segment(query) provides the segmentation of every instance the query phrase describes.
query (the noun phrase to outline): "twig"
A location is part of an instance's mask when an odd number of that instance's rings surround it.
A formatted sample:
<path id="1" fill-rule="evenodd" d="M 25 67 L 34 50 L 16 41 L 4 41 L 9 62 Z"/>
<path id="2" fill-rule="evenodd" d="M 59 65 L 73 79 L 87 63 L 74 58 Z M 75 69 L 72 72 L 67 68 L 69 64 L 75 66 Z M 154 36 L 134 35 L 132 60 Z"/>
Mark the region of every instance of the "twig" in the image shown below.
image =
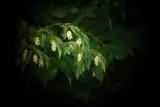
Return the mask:
<path id="1" fill-rule="evenodd" d="M 61 25 L 63 23 L 56 23 L 52 24 L 45 27 L 48 28 L 52 26 Z"/>

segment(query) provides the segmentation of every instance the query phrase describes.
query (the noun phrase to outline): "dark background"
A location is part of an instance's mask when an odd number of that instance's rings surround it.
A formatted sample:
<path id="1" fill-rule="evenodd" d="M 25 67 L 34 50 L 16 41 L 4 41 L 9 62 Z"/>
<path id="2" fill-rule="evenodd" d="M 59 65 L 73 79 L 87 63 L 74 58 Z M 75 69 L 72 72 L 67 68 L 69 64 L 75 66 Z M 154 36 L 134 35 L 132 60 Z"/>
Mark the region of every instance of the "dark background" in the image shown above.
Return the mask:
<path id="1" fill-rule="evenodd" d="M 65 93 L 65 94 L 59 92 L 59 90 L 55 90 L 51 93 L 46 91 L 42 84 L 38 83 L 36 79 L 29 82 L 34 89 L 30 90 L 26 86 L 28 82 L 24 79 L 24 75 L 15 68 L 15 66 L 11 67 L 5 67 L 5 72 L 9 71 L 9 75 L 8 73 L 3 77 L 4 85 L 3 89 L 5 90 L 4 95 L 5 100 L 10 102 L 15 105 L 22 106 L 44 106 L 49 107 L 58 105 L 58 106 L 62 105 L 79 106 L 100 106 L 104 105 L 105 106 L 122 105 L 133 106 L 131 105 L 137 106 L 137 104 L 144 105 L 155 104 L 154 97 L 157 94 L 156 87 L 157 89 L 155 69 L 153 63 L 153 56 L 155 56 L 155 52 L 156 38 L 154 31 L 156 28 L 152 27 L 155 25 L 156 20 L 154 16 L 155 9 L 151 2 L 146 1 L 142 0 L 125 0 L 128 14 L 133 13 L 129 11 L 134 9 L 134 12 L 140 15 L 138 19 L 134 20 L 133 18 L 129 18 L 126 24 L 130 27 L 132 26 L 139 27 L 139 26 L 145 29 L 145 35 L 146 47 L 144 53 L 136 56 L 136 62 L 137 64 L 135 69 L 134 67 L 134 72 L 132 72 L 132 76 L 130 80 L 120 89 L 115 93 L 113 93 L 108 90 L 101 90 L 98 100 L 92 101 L 87 102 L 89 103 L 84 103 L 83 101 Z M 31 23 L 32 14 L 30 14 L 30 8 L 36 4 L 46 0 L 24 0 L 22 1 L 13 1 L 8 4 L 9 11 L 5 8 L 8 11 L 4 12 L 7 13 L 6 18 L 10 24 L 15 25 L 17 20 L 18 16 L 22 16 L 26 21 Z M 5 49 L 7 54 L 9 52 L 9 59 L 13 58 L 13 61 L 15 61 L 15 49 L 17 38 L 14 31 L 14 25 L 13 28 L 13 33 L 11 36 L 7 36 L 7 38 L 11 37 L 10 41 L 11 44 L 6 45 L 13 46 L 13 50 L 10 48 Z M 83 4 L 90 3 L 90 1 L 84 0 L 73 1 L 68 3 L 78 2 Z M 14 65 L 11 60 L 10 62 L 7 61 L 3 63 Z M 9 29 L 7 23 L 7 29 Z M 13 54 L 10 53 L 13 52 Z"/>

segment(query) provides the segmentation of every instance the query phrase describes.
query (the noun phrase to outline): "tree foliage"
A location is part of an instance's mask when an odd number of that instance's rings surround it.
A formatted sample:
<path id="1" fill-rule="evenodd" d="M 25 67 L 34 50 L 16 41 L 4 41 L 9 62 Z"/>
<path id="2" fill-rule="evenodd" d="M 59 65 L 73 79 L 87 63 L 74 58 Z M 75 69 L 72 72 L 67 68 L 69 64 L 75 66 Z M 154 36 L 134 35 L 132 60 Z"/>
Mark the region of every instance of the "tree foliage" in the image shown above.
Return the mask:
<path id="1" fill-rule="evenodd" d="M 60 6 L 52 6 L 55 4 L 49 4 L 46 8 L 42 8 L 38 10 L 33 11 L 33 20 L 35 20 L 35 23 L 40 23 L 38 27 L 37 25 L 33 26 L 27 25 L 25 21 L 21 20 L 18 24 L 18 28 L 19 44 L 19 48 L 17 54 L 17 61 L 22 70 L 23 71 L 27 72 L 26 68 L 34 69 L 33 74 L 40 79 L 46 87 L 48 81 L 53 79 L 56 76 L 57 72 L 61 71 L 65 74 L 69 81 L 71 86 L 71 82 L 74 78 L 78 79 L 84 76 L 85 72 L 88 72 L 94 77 L 101 81 L 102 81 L 108 66 L 114 59 L 119 60 L 123 60 L 129 55 L 133 55 L 132 48 L 142 50 L 143 48 L 143 42 L 139 35 L 135 35 L 136 30 L 125 28 L 124 21 L 126 20 L 125 11 L 125 6 L 123 0 L 95 0 L 88 6 L 81 7 L 74 5 Z M 98 6 L 99 3 L 102 6 Z"/>

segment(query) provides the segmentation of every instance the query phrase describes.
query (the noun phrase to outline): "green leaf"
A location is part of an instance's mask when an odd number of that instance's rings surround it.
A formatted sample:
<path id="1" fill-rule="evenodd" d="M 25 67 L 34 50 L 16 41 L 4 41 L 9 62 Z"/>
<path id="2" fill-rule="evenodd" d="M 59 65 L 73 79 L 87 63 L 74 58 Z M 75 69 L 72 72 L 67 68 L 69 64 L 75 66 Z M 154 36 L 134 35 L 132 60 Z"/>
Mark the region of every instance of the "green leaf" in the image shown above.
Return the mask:
<path id="1" fill-rule="evenodd" d="M 41 59 L 42 57 L 44 61 L 44 65 L 45 63 L 47 70 L 50 66 L 50 59 L 44 52 L 39 50 L 40 49 L 34 49 L 36 47 L 33 47 L 34 50 L 38 55 Z"/>
<path id="2" fill-rule="evenodd" d="M 79 15 L 75 18 L 76 19 L 72 21 L 73 26 L 74 25 L 78 25 L 82 19 L 83 19 L 85 15 L 81 13 L 79 14 L 81 15 L 77 14 Z"/>
<path id="3" fill-rule="evenodd" d="M 28 52 L 25 60 L 22 64 L 22 69 L 21 67 L 22 73 L 24 71 L 27 65 L 28 65 L 31 60 L 32 55 L 33 51 L 32 50 L 28 50 Z"/>
<path id="4" fill-rule="evenodd" d="M 64 44 L 63 43 L 63 42 L 60 38 L 56 37 L 54 37 L 54 38 L 57 44 L 58 43 L 60 45 Z"/>
<path id="5" fill-rule="evenodd" d="M 68 41 L 70 42 L 66 42 L 66 44 L 71 45 L 75 48 L 77 46 L 76 42 L 72 41 Z"/>
<path id="6" fill-rule="evenodd" d="M 84 70 L 84 68 L 83 61 L 79 61 L 75 66 L 76 70 L 74 72 L 77 79 L 78 80 L 80 75 L 80 73 L 81 75 Z"/>
<path id="7" fill-rule="evenodd" d="M 47 47 L 50 45 L 51 37 L 49 34 L 46 34 L 46 40 L 45 44 L 46 42 L 45 46 L 45 50 L 49 49 Z"/>
<path id="8" fill-rule="evenodd" d="M 49 37 L 55 37 L 56 33 L 52 30 L 46 28 L 41 30 L 44 30 L 42 31 L 49 35 L 51 36 Z"/>
<path id="9" fill-rule="evenodd" d="M 68 76 L 67 79 L 68 77 L 69 85 L 71 86 L 72 85 L 72 81 L 71 77 Z"/>
<path id="10" fill-rule="evenodd" d="M 72 31 L 77 37 L 81 38 L 81 32 L 79 28 L 77 26 L 69 25 L 69 27 Z"/>
<path id="11" fill-rule="evenodd" d="M 18 56 L 22 56 L 20 55 L 24 53 L 23 52 L 28 46 L 28 44 L 26 38 L 22 37 L 21 37 L 19 42 L 20 42 L 17 47 L 18 49 L 17 57 Z"/>
<path id="12" fill-rule="evenodd" d="M 32 51 L 39 50 L 39 48 L 34 45 L 30 44 L 28 47 L 28 48 L 34 50 Z"/>
<path id="13" fill-rule="evenodd" d="M 108 51 L 110 51 L 112 53 L 113 57 L 119 60 L 123 60 L 124 59 L 129 55 L 133 55 L 132 50 L 132 48 L 124 44 L 118 43 L 109 43 L 107 49 L 108 47 Z"/>
<path id="14" fill-rule="evenodd" d="M 63 42 L 60 38 L 56 37 L 54 37 L 57 44 L 58 52 L 59 58 L 59 60 L 62 54 L 62 49 L 61 48 L 63 44 Z"/>
<path id="15" fill-rule="evenodd" d="M 67 39 L 67 30 L 68 30 L 67 26 L 63 26 L 63 30 L 61 35 L 65 41 L 66 37 Z"/>
<path id="16" fill-rule="evenodd" d="M 88 70 L 90 69 L 91 64 L 91 60 L 90 59 L 86 59 L 88 60 L 84 60 L 86 61 L 84 62 Z"/>
<path id="17" fill-rule="evenodd" d="M 139 33 L 142 31 L 136 31 L 139 29 L 132 29 L 118 28 L 114 28 L 116 29 L 111 29 L 113 30 L 109 31 L 106 33 L 99 35 L 99 38 L 102 40 L 113 42 L 115 43 L 115 42 L 120 44 L 125 45 L 131 48 L 135 48 L 139 50 L 142 50 L 144 45 L 144 42 L 142 36 L 144 34 Z M 135 31 L 132 31 L 133 30 Z"/>
<path id="18" fill-rule="evenodd" d="M 102 48 L 104 49 L 104 53 L 105 59 L 106 59 L 108 64 L 112 62 L 113 60 L 113 55 L 111 51 L 106 47 Z"/>
<path id="19" fill-rule="evenodd" d="M 46 66 L 47 70 L 50 66 L 50 58 L 45 54 L 43 54 L 43 56 Z"/>
<path id="20" fill-rule="evenodd" d="M 40 38 L 41 43 L 40 44 L 42 48 L 45 47 L 46 39 L 46 35 L 44 34 L 42 34 Z"/>
<path id="21" fill-rule="evenodd" d="M 95 77 L 102 82 L 104 76 L 104 72 L 102 68 L 99 66 L 94 66 L 92 70 L 95 74 Z"/>
<path id="22" fill-rule="evenodd" d="M 57 72 L 57 68 L 56 68 L 53 66 L 51 66 L 50 69 L 46 70 L 47 69 L 41 69 L 37 71 L 35 71 L 35 76 L 40 79 L 40 81 L 44 84 L 45 88 L 47 86 L 47 82 L 50 80 L 51 80 L 56 76 Z"/>
<path id="23" fill-rule="evenodd" d="M 97 51 L 92 49 L 91 51 L 92 55 L 93 53 L 95 57 L 96 56 L 98 55 L 99 59 L 100 58 L 101 70 L 105 72 L 107 62 L 106 64 L 106 60 L 104 56 L 102 56 L 102 54 Z M 99 68 L 99 65 L 98 66 Z"/>
<path id="24" fill-rule="evenodd" d="M 51 59 L 58 68 L 59 69 L 66 75 L 71 85 L 71 80 L 73 77 L 73 73 L 72 75 L 73 69 L 73 59 L 68 56 L 67 58 L 69 58 L 69 60 L 63 58 L 65 57 L 62 57 L 60 61 L 59 59 L 52 57 Z"/>
<path id="25" fill-rule="evenodd" d="M 83 49 L 84 58 L 87 59 L 85 58 L 90 58 L 91 57 L 90 54 L 92 53 L 89 52 L 89 48 L 85 47 Z"/>
<path id="26" fill-rule="evenodd" d="M 89 48 L 90 44 L 89 46 L 89 39 L 87 35 L 85 33 L 81 32 L 82 37 L 84 41 L 87 48 Z"/>
<path id="27" fill-rule="evenodd" d="M 70 48 L 68 47 L 64 47 L 63 50 L 63 54 L 66 55 L 69 51 Z"/>
<path id="28" fill-rule="evenodd" d="M 101 55 L 99 55 L 101 64 L 104 72 L 105 72 L 106 66 L 106 59 Z"/>
<path id="29" fill-rule="evenodd" d="M 84 59 L 84 64 L 87 68 L 89 71 L 91 64 L 92 60 L 93 62 L 94 57 L 93 53 L 88 49 L 85 47 L 84 47 L 83 51 L 84 57 L 85 61 Z"/>
<path id="30" fill-rule="evenodd" d="M 62 50 L 60 46 L 60 45 L 57 44 L 58 51 L 59 59 L 60 59 L 62 54 Z"/>

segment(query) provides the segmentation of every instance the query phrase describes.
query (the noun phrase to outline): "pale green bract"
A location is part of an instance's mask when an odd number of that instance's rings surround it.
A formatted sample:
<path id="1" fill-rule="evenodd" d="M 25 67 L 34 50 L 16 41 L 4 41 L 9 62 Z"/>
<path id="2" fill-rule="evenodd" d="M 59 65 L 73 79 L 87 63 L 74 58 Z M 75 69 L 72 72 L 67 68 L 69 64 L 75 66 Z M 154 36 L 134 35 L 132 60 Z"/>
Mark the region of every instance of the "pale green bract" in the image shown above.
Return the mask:
<path id="1" fill-rule="evenodd" d="M 56 51 L 56 46 L 57 48 L 55 41 L 52 40 L 51 43 L 51 47 L 52 51 Z"/>
<path id="2" fill-rule="evenodd" d="M 79 55 L 78 53 L 77 60 L 78 62 L 81 61 L 81 60 L 83 56 L 81 52 Z"/>
<path id="3" fill-rule="evenodd" d="M 67 35 L 68 40 L 70 40 L 74 37 L 72 37 L 72 33 L 73 32 L 69 31 L 68 30 Z"/>
<path id="4" fill-rule="evenodd" d="M 35 53 L 35 55 L 33 55 L 33 62 L 37 64 L 38 62 L 38 57 Z"/>
<path id="5" fill-rule="evenodd" d="M 81 39 L 79 38 L 76 42 L 78 46 L 79 48 L 82 43 Z"/>
<path id="6" fill-rule="evenodd" d="M 40 44 L 40 39 L 41 38 L 37 37 L 35 39 L 35 45 L 39 46 Z"/>

